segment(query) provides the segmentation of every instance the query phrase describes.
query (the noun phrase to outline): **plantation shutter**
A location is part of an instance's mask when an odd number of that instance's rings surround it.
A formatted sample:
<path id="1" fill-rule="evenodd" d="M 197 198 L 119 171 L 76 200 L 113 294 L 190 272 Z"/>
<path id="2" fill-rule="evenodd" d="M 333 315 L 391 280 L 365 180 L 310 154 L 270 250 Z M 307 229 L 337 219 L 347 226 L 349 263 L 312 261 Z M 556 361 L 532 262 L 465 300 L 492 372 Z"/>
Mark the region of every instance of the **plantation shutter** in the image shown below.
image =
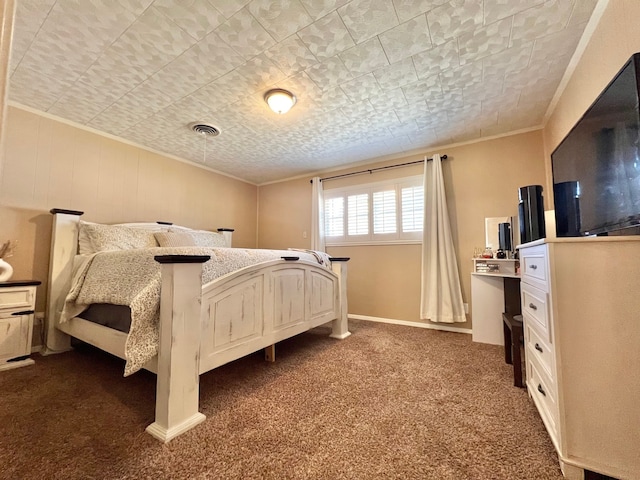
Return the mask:
<path id="1" fill-rule="evenodd" d="M 385 234 L 396 233 L 396 194 L 395 189 L 391 190 L 379 191 L 373 193 L 373 230 L 374 234 Z"/>
<path id="2" fill-rule="evenodd" d="M 325 215 L 325 236 L 330 237 L 339 237 L 344 236 L 344 197 L 336 197 L 334 198 L 329 198 L 325 199 L 324 211 Z"/>
<path id="3" fill-rule="evenodd" d="M 424 187 L 420 185 L 421 186 L 415 186 L 402 188 L 401 194 L 402 222 L 402 232 L 422 232 L 424 220 Z"/>
<path id="4" fill-rule="evenodd" d="M 369 195 L 365 192 L 364 194 L 350 195 L 348 199 L 347 209 L 348 213 L 348 227 L 347 229 L 348 235 L 369 235 Z"/>

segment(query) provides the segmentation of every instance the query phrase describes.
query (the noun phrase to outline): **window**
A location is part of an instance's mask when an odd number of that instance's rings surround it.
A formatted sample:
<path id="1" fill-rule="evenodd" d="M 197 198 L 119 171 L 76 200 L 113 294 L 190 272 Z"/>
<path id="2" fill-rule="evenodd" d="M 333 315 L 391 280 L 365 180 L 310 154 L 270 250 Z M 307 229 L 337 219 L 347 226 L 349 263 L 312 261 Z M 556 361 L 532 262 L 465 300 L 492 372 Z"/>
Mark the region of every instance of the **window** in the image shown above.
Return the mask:
<path id="1" fill-rule="evenodd" d="M 325 236 L 327 245 L 397 243 L 419 243 L 422 238 L 424 207 L 424 192 L 421 175 L 394 180 L 390 182 L 381 182 L 342 188 L 325 190 L 324 194 Z"/>

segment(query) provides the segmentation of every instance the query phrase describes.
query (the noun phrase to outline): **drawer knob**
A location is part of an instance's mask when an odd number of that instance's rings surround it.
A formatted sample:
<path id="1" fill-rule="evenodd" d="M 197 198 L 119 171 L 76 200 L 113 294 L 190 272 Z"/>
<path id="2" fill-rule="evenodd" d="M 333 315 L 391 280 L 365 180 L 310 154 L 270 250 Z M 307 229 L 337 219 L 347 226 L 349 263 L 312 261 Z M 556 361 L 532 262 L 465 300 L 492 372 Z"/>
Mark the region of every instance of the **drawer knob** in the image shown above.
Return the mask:
<path id="1" fill-rule="evenodd" d="M 543 350 L 537 342 L 535 345 L 535 349 L 540 352 L 543 353 Z"/>
<path id="2" fill-rule="evenodd" d="M 529 304 L 529 308 L 535 311 L 536 309 L 537 311 L 537 306 L 535 304 L 531 303 Z"/>
<path id="3" fill-rule="evenodd" d="M 536 270 L 537 269 L 537 265 L 535 264 L 533 264 L 529 267 L 533 270 Z"/>
<path id="4" fill-rule="evenodd" d="M 537 390 L 544 396 L 546 396 L 546 393 L 541 385 L 542 384 L 538 384 Z"/>
<path id="5" fill-rule="evenodd" d="M 30 315 L 35 313 L 34 310 L 29 310 L 25 311 L 20 311 L 11 313 L 12 316 L 17 316 Z"/>

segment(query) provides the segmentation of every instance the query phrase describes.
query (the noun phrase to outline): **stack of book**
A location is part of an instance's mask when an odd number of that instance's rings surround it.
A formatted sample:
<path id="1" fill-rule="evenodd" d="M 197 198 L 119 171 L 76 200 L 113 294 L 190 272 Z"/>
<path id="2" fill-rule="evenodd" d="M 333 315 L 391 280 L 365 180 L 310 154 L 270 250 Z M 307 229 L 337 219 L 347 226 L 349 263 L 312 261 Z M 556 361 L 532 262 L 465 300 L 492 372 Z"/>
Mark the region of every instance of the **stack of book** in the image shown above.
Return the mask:
<path id="1" fill-rule="evenodd" d="M 488 263 L 477 263 L 476 266 L 476 272 L 479 273 L 499 273 L 499 266 L 498 264 Z"/>

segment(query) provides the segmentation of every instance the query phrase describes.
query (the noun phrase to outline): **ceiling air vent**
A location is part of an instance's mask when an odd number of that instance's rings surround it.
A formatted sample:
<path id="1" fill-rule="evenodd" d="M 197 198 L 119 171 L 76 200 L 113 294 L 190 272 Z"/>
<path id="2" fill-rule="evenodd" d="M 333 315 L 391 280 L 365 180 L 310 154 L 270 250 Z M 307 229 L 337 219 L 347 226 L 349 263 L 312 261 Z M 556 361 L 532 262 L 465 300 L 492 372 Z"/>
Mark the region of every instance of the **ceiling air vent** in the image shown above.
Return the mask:
<path id="1" fill-rule="evenodd" d="M 208 136 L 216 136 L 220 135 L 220 131 L 218 128 L 211 125 L 200 123 L 194 123 L 189 126 L 196 133 Z"/>

